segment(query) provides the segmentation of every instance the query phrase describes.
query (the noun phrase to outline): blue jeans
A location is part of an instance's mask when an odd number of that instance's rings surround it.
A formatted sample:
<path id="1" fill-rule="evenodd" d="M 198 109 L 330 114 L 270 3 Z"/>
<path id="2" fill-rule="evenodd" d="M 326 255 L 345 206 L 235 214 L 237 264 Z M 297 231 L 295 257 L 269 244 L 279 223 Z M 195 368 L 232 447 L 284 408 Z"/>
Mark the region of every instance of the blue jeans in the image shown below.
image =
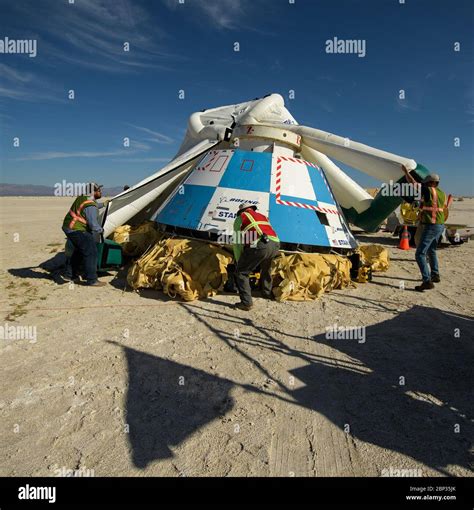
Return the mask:
<path id="1" fill-rule="evenodd" d="M 445 228 L 443 224 L 426 224 L 424 226 L 420 241 L 417 247 L 415 257 L 422 275 L 423 282 L 430 282 L 432 275 L 439 275 L 439 269 L 436 251 L 438 242 Z"/>
<path id="2" fill-rule="evenodd" d="M 278 253 L 280 244 L 271 240 L 266 244 L 261 239 L 257 244 L 256 249 L 249 246 L 245 246 L 237 263 L 234 276 L 241 300 L 242 304 L 248 306 L 252 306 L 252 301 L 251 288 L 249 280 L 250 273 L 260 266 L 260 284 L 263 297 L 271 298 L 272 294 L 272 277 L 270 271 L 272 261 Z"/>
<path id="3" fill-rule="evenodd" d="M 73 278 L 72 268 L 71 264 L 71 260 L 72 254 L 74 250 L 74 247 L 72 243 L 69 239 L 67 239 L 65 247 L 65 253 L 66 259 L 64 268 L 63 273 L 63 275 L 69 278 Z"/>
<path id="4" fill-rule="evenodd" d="M 84 270 L 84 276 L 88 284 L 95 283 L 97 280 L 97 247 L 93 236 L 90 232 L 76 231 L 66 233 L 68 238 L 74 246 L 74 250 L 71 258 L 72 278 L 78 278 L 80 267 L 82 262 Z"/>

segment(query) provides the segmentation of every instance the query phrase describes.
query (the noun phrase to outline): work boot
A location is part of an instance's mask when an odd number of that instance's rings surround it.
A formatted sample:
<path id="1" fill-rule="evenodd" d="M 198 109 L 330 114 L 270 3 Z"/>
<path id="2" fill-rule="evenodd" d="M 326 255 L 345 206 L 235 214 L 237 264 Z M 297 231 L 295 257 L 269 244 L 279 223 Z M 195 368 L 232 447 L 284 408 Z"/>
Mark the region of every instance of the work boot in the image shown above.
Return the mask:
<path id="1" fill-rule="evenodd" d="M 252 309 L 252 305 L 246 305 L 240 302 L 234 305 L 234 308 L 245 311 L 249 311 Z"/>
<path id="2" fill-rule="evenodd" d="M 80 277 L 74 277 L 67 275 L 62 275 L 62 279 L 67 282 L 71 282 L 77 284 L 81 282 L 81 281 Z"/>
<path id="3" fill-rule="evenodd" d="M 86 286 L 95 287 L 103 287 L 107 285 L 107 283 L 96 280 L 95 282 L 89 283 L 90 282 L 85 283 Z"/>
<path id="4" fill-rule="evenodd" d="M 434 283 L 438 283 L 440 282 L 440 278 L 439 274 L 432 274 L 431 277 L 431 282 Z"/>
<path id="5" fill-rule="evenodd" d="M 432 289 L 434 288 L 434 284 L 430 281 L 431 282 L 424 282 L 420 285 L 419 286 L 415 286 L 415 290 L 418 291 L 423 292 L 421 291 Z"/>

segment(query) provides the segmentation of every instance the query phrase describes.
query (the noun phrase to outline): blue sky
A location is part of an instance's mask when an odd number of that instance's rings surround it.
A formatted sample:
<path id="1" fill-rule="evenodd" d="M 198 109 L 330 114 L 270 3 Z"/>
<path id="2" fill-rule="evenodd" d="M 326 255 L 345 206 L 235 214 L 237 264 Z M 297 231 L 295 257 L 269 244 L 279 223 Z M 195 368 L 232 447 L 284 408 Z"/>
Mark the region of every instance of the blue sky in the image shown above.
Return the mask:
<path id="1" fill-rule="evenodd" d="M 441 175 L 445 191 L 462 195 L 474 195 L 473 158 L 474 85 L 473 80 L 473 0 L 391 0 L 297 0 L 291 5 L 288 0 L 187 0 L 181 5 L 178 0 L 75 0 L 71 6 L 67 0 L 0 0 L 0 39 L 37 39 L 37 56 L 0 53 L 0 87 L 1 169 L 0 182 L 40 184 L 93 179 L 110 186 L 131 185 L 156 171 L 174 155 L 184 136 L 188 117 L 194 111 L 244 101 L 275 92 L 283 94 L 288 108 L 300 124 L 308 125 L 411 158 Z M 365 39 L 367 56 L 325 53 L 327 39 Z M 365 187 L 378 182 L 352 169 L 348 173 Z M 130 149 L 122 146 L 124 136 L 133 140 Z M 406 90 L 406 100 L 398 100 L 398 90 Z M 76 98 L 72 102 L 66 95 L 73 88 Z M 130 52 L 123 52 L 123 42 L 130 42 Z M 13 137 L 20 137 L 20 147 L 13 147 Z M 178 99 L 178 90 L 185 90 L 185 100 Z M 460 137 L 461 147 L 454 147 L 454 138 Z M 288 100 L 289 90 L 295 90 L 295 99 Z M 240 42 L 240 52 L 234 52 L 234 42 Z M 460 42 L 460 52 L 454 52 L 454 42 Z"/>

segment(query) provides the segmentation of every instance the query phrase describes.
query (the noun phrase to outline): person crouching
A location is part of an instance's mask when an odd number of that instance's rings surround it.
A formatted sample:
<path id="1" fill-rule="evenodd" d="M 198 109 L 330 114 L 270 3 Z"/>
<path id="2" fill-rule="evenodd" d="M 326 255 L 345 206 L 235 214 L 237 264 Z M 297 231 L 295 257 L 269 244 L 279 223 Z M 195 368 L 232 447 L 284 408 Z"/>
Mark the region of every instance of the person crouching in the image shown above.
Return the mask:
<path id="1" fill-rule="evenodd" d="M 278 253 L 280 246 L 278 237 L 267 217 L 257 211 L 257 206 L 250 203 L 243 203 L 239 207 L 234 225 L 234 255 L 236 260 L 235 279 L 241 301 L 235 307 L 242 310 L 249 311 L 253 305 L 249 275 L 260 266 L 260 281 L 262 296 L 268 298 L 272 298 L 272 279 L 270 271 L 272 261 Z"/>
<path id="2" fill-rule="evenodd" d="M 98 221 L 98 206 L 96 202 L 102 196 L 101 189 L 103 187 L 93 183 L 91 186 L 91 195 L 81 195 L 76 198 L 64 219 L 62 228 L 68 239 L 72 244 L 74 248 L 70 261 L 71 265 L 71 273 L 70 277 L 72 281 L 79 281 L 79 271 L 82 263 L 84 269 L 85 285 L 96 287 L 102 287 L 107 283 L 98 281 L 97 276 L 97 248 L 94 234 L 100 234 L 104 232 Z"/>

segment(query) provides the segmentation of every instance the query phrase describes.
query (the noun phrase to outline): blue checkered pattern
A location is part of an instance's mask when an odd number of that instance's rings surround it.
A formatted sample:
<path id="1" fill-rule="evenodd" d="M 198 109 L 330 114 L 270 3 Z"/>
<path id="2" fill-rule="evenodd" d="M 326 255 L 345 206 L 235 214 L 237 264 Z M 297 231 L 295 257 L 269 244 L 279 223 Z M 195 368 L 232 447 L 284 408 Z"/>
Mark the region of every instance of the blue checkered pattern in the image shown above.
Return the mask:
<path id="1" fill-rule="evenodd" d="M 239 201 L 245 201 L 259 196 L 260 211 L 264 214 L 268 213 L 272 225 L 282 242 L 326 247 L 338 245 L 336 241 L 328 237 L 328 230 L 321 222 L 317 212 L 313 210 L 279 204 L 274 193 L 270 193 L 273 158 L 273 154 L 235 150 L 222 152 L 232 158 L 220 177 L 217 173 L 208 175 L 217 186 L 206 185 L 206 173 L 213 169 L 212 163 L 203 170 L 212 155 L 193 171 L 192 184 L 184 183 L 161 209 L 155 219 L 160 223 L 195 230 L 209 230 L 224 229 L 231 230 L 234 214 L 237 210 Z M 283 200 L 319 206 L 320 201 L 333 208 L 337 206 L 319 169 L 308 166 L 307 170 L 318 201 L 291 196 L 280 196 Z M 268 201 L 268 211 L 264 211 L 263 201 Z M 230 210 L 231 214 L 222 214 L 222 210 Z M 217 154 L 214 161 L 220 158 Z"/>

